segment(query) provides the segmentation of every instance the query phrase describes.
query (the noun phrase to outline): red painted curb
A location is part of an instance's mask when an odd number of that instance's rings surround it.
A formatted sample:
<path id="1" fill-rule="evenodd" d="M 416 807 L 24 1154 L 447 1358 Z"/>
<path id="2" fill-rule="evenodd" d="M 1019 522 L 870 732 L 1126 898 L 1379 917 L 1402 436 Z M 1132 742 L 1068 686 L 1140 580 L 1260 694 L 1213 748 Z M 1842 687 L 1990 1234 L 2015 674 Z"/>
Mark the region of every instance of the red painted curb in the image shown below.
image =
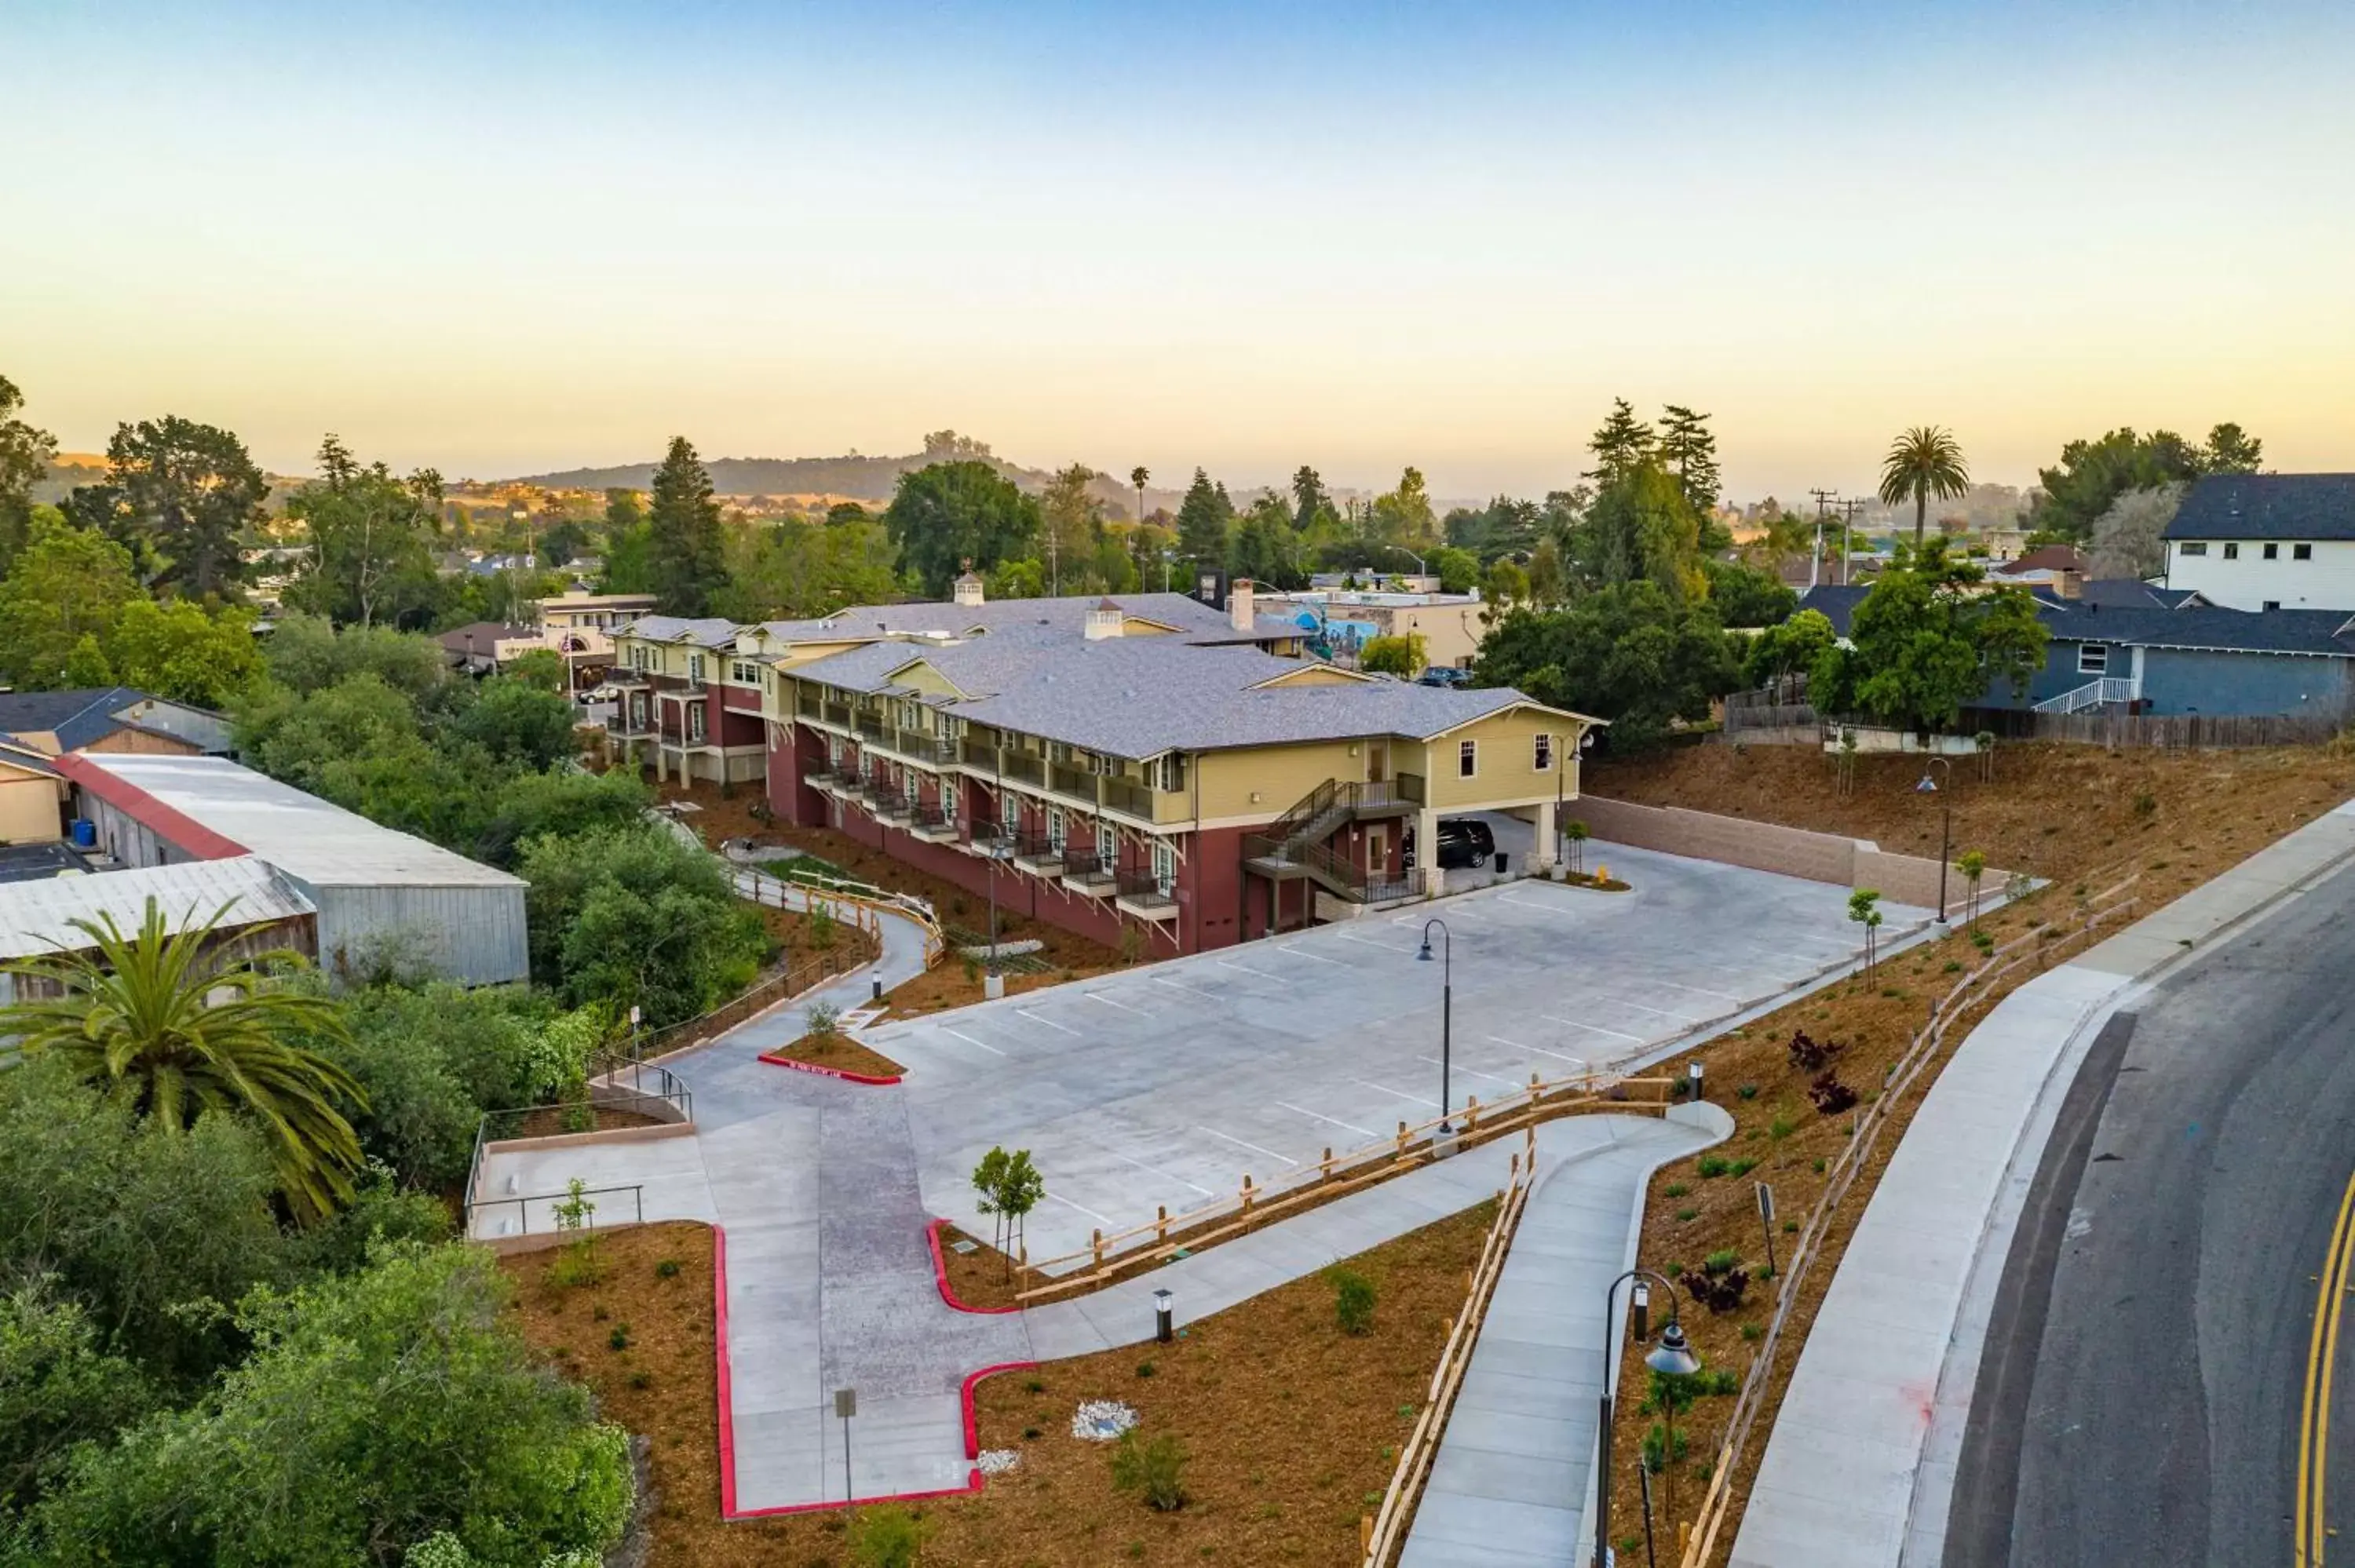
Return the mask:
<path id="1" fill-rule="evenodd" d="M 724 1520 L 738 1520 L 843 1509 L 853 1506 L 852 1501 L 836 1501 L 741 1510 L 736 1508 L 735 1458 L 732 1417 L 732 1391 L 730 1369 L 724 1227 L 713 1223 L 717 1418 L 721 1511 Z M 966 1376 L 960 1388 L 960 1403 L 967 1460 L 978 1459 L 978 1433 L 973 1390 L 981 1380 L 996 1372 L 1030 1368 L 1037 1363 L 1023 1361 L 987 1366 Z M 882 1501 L 911 1502 L 971 1495 L 983 1489 L 986 1478 L 977 1467 L 970 1470 L 964 1487 L 922 1491 L 884 1494 L 854 1499 L 860 1504 Z"/>
<path id="2" fill-rule="evenodd" d="M 902 1082 L 902 1075 L 896 1075 L 886 1076 L 860 1074 L 806 1062 L 781 1054 L 767 1052 L 757 1058 L 762 1063 L 865 1086 L 896 1086 Z"/>
<path id="3" fill-rule="evenodd" d="M 970 1306 L 957 1297 L 947 1279 L 941 1232 L 950 1222 L 936 1218 L 928 1225 L 926 1234 L 938 1290 L 944 1303 L 956 1311 L 978 1315 L 1001 1315 L 1019 1311 L 1016 1306 L 984 1308 Z"/>

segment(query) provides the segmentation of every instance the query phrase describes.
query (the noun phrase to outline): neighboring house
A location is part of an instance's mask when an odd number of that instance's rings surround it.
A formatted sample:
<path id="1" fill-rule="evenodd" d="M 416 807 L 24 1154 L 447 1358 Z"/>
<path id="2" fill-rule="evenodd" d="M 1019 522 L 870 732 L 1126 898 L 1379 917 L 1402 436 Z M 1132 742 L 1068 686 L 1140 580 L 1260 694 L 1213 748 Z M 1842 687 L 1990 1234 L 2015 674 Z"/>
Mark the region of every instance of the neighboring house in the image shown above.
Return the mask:
<path id="1" fill-rule="evenodd" d="M 233 725 L 224 715 L 149 695 L 133 688 L 117 686 L 100 689 L 0 693 L 0 736 L 51 755 L 70 752 L 138 752 L 174 755 L 224 755 L 233 747 Z"/>
<path id="2" fill-rule="evenodd" d="M 2270 609 L 2355 610 L 2355 473 L 2211 475 L 2194 482 L 2165 531 L 2167 585 L 2196 590 L 2211 604 L 2252 611 Z"/>
<path id="3" fill-rule="evenodd" d="M 1540 861 L 1550 861 L 1556 803 L 1576 799 L 1578 746 L 1593 719 L 1537 704 L 1517 691 L 1438 688 L 1368 676 L 1295 657 L 1299 629 L 1260 618 L 1246 588 L 1231 593 L 1226 612 L 1178 594 L 897 607 L 906 616 L 854 646 L 766 667 L 767 799 L 781 821 L 829 826 L 973 892 L 1105 943 L 1135 942 L 1143 952 L 1192 952 L 1378 906 L 1437 886 L 1438 867 L 1408 863 L 1406 844 L 1434 845 L 1441 816 L 1498 810 L 1533 821 Z"/>
<path id="4" fill-rule="evenodd" d="M 67 794 L 65 782 L 49 754 L 12 741 L 0 738 L 0 845 L 51 844 L 64 836 L 62 809 Z"/>
<path id="5" fill-rule="evenodd" d="M 108 916 L 127 935 L 143 927 L 149 900 L 154 900 L 170 934 L 219 916 L 207 948 L 233 961 L 282 948 L 317 958 L 317 912 L 312 902 L 266 863 L 251 855 L 93 874 L 51 874 L 45 880 L 13 880 L 0 890 L 0 964 L 88 949 L 93 945 L 76 920 L 102 925 Z M 58 992 L 54 982 L 25 980 L 0 972 L 0 1001 Z"/>
<path id="6" fill-rule="evenodd" d="M 1261 594 L 1256 607 L 1263 612 L 1288 616 L 1305 636 L 1323 636 L 1337 654 L 1361 656 L 1364 644 L 1377 637 L 1422 636 L 1424 640 L 1425 667 L 1470 669 L 1487 629 L 1482 622 L 1483 603 L 1476 595 L 1454 595 L 1433 592 L 1383 592 L 1314 588 L 1294 592 Z"/>
<path id="7" fill-rule="evenodd" d="M 503 661 L 515 655 L 513 652 L 502 652 L 502 645 L 540 646 L 536 628 L 525 625 L 483 621 L 468 624 L 437 635 L 435 640 L 443 649 L 453 667 L 478 677 L 495 672 Z"/>
<path id="8" fill-rule="evenodd" d="M 520 879 L 373 821 L 223 758 L 83 754 L 58 758 L 54 764 L 73 786 L 74 814 L 94 823 L 98 850 L 128 867 L 173 866 L 251 855 L 266 863 L 316 911 L 316 955 L 330 973 L 390 951 L 466 984 L 520 981 L 528 976 L 524 883 Z"/>
<path id="9" fill-rule="evenodd" d="M 654 594 L 600 594 L 575 590 L 541 599 L 535 607 L 541 630 L 555 632 L 591 630 L 610 635 L 614 630 L 654 612 L 657 601 Z"/>
<path id="10" fill-rule="evenodd" d="M 2085 559 L 2073 548 L 2064 545 L 2049 545 L 2019 556 L 1995 564 L 1987 568 L 1987 579 L 1990 584 L 2043 589 L 2059 598 L 2076 598 L 2085 579 Z"/>

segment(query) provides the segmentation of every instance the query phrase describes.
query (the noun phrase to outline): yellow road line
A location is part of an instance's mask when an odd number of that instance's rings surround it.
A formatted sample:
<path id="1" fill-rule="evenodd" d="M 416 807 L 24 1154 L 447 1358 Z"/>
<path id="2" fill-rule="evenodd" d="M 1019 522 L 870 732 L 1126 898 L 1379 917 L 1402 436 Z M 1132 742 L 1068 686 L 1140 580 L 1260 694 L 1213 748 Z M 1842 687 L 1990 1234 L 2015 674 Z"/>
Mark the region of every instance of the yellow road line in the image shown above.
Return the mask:
<path id="1" fill-rule="evenodd" d="M 2322 1568 L 2326 1530 L 2324 1499 L 2330 1387 L 2351 1252 L 2355 1250 L 2355 1229 L 2350 1229 L 2350 1218 L 2355 1216 L 2355 1177 L 2351 1175 L 2339 1206 L 2318 1290 L 2302 1406 L 2294 1532 L 2294 1558 L 2296 1568 Z"/>

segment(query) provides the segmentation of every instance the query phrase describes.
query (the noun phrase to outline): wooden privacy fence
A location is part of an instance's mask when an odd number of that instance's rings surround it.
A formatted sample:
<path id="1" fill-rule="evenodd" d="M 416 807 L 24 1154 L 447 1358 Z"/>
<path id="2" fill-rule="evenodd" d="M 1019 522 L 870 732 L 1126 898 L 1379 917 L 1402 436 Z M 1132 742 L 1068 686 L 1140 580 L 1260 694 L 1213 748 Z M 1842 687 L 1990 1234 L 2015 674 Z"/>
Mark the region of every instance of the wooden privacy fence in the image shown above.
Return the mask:
<path id="1" fill-rule="evenodd" d="M 1879 1137 L 1912 1086 L 1940 1054 L 1951 1025 L 1998 993 L 1998 982 L 2025 967 L 2041 968 L 2138 905 L 2138 898 L 2129 895 L 2138 873 L 2081 902 L 2074 926 L 2041 925 L 1993 949 L 1982 966 L 1965 976 L 1933 1007 L 1929 1018 L 1885 1075 L 1882 1093 L 1855 1112 L 1855 1131 L 1836 1162 L 1776 1280 L 1775 1308 L 1737 1396 L 1696 1520 L 1686 1539 L 1681 1568 L 1701 1568 L 1710 1561 L 1721 1527 L 1731 1516 L 1734 1478 L 1756 1420 L 1766 1401 L 1777 1352 L 1838 1207 L 1871 1160 Z"/>
<path id="2" fill-rule="evenodd" d="M 1468 1279 L 1466 1298 L 1452 1326 L 1418 1420 L 1401 1453 L 1377 1515 L 1361 1518 L 1361 1544 L 1366 1568 L 1386 1568 L 1401 1547 L 1434 1458 L 1530 1189 L 1535 1165 L 1535 1128 L 1526 1129 L 1524 1148 L 1511 1158 L 1507 1186 L 1498 1193 L 1498 1209 Z"/>
<path id="3" fill-rule="evenodd" d="M 2243 748 L 2320 744 L 2331 740 L 2349 726 L 2350 715 L 2343 713 L 2317 716 L 2287 715 L 2145 715 L 2082 712 L 2073 714 L 2033 713 L 2023 716 L 2030 722 L 2019 727 L 2018 737 L 2120 748 Z"/>
<path id="4" fill-rule="evenodd" d="M 1096 1229 L 1088 1249 L 1033 1262 L 1023 1248 L 1018 1255 L 1018 1278 L 1026 1282 L 1063 1266 L 1080 1270 L 1019 1290 L 1015 1299 L 1023 1306 L 1098 1287 L 1124 1273 L 1247 1233 L 1256 1224 L 1399 1173 L 1433 1158 L 1444 1146 L 1449 1152 L 1569 1114 L 1595 1111 L 1661 1111 L 1667 1107 L 1677 1083 L 1668 1077 L 1634 1077 L 1595 1073 L 1548 1081 L 1533 1074 L 1528 1086 L 1489 1104 L 1472 1097 L 1453 1115 L 1412 1126 L 1401 1120 L 1394 1135 L 1336 1155 L 1328 1147 L 1320 1160 L 1277 1184 L 1259 1185 L 1245 1172 L 1236 1192 L 1173 1215 L 1162 1205 L 1155 1220 L 1109 1235 Z M 1445 1139 L 1438 1137 L 1443 1120 L 1455 1124 Z"/>

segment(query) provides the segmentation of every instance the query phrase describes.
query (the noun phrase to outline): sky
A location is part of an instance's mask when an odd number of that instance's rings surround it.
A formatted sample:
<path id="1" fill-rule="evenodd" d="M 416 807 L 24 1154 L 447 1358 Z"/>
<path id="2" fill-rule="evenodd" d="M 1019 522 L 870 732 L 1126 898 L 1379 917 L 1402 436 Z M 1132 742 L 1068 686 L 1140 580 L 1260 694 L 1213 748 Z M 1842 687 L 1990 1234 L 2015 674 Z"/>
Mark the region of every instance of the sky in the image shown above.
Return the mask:
<path id="1" fill-rule="evenodd" d="M 2229 1 L 1460 5 L 709 4 L 99 4 L 0 0 L 11 103 L 0 196 L 0 366 L 67 450 L 101 450 L 118 421 L 175 413 L 234 429 L 273 472 L 304 473 L 327 429 L 368 458 L 477 478 L 650 459 L 683 432 L 709 457 L 902 452 L 951 426 L 1020 461 L 1269 483 L 1309 462 L 1333 484 L 1386 486 L 1411 462 L 1441 497 L 1540 493 L 1573 481 L 1612 397 L 1711 412 L 1731 496 L 1869 491 L 1880 454 L 1901 426 L 1950 426 L 1980 479 L 2026 485 L 2067 440 L 2122 425 L 2199 432 L 2229 418 L 2263 436 L 2269 467 L 2355 470 L 2355 5 Z"/>

